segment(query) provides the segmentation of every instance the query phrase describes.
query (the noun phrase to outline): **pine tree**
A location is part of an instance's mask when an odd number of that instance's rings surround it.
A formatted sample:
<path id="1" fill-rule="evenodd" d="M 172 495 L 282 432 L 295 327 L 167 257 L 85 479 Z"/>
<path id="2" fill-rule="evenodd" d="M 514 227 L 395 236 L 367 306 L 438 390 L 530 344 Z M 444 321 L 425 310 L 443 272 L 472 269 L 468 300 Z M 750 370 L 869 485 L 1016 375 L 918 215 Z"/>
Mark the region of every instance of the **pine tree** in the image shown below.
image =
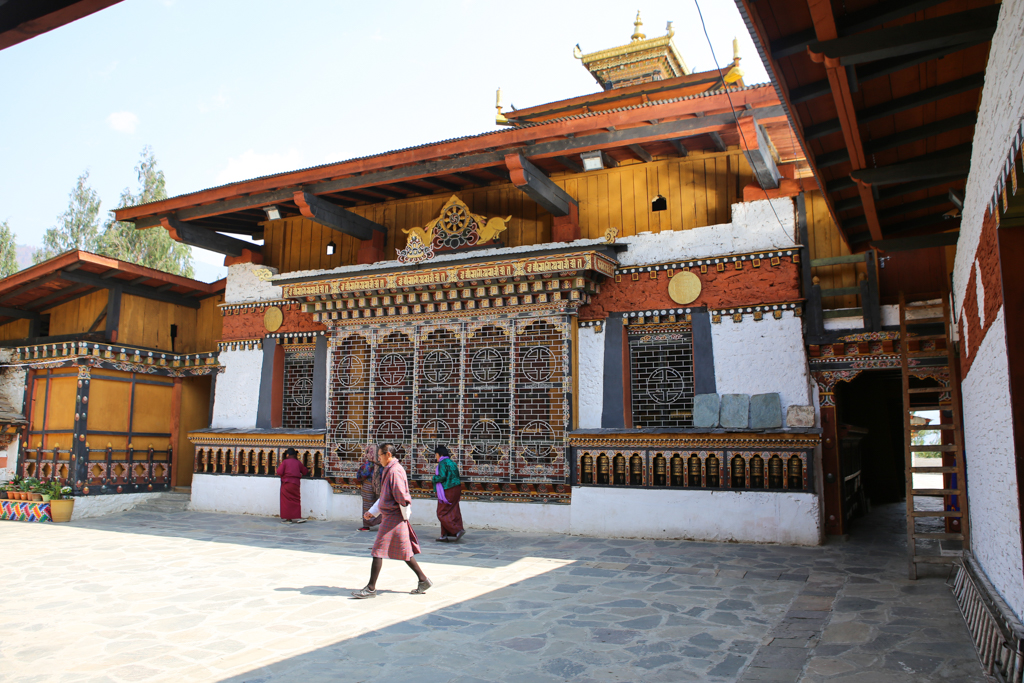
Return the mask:
<path id="1" fill-rule="evenodd" d="M 125 261 L 190 278 L 194 276 L 190 246 L 172 240 L 166 230 L 158 227 L 142 230 L 137 230 L 132 223 L 116 221 L 112 212 L 99 239 L 98 252 Z M 120 208 L 159 201 L 167 198 L 164 172 L 159 170 L 151 147 L 147 146 L 142 149 L 140 161 L 135 168 L 139 184 L 139 193 L 134 195 L 128 187 L 122 191 L 119 204 Z"/>
<path id="2" fill-rule="evenodd" d="M 35 264 L 72 250 L 96 251 L 100 235 L 98 219 L 101 203 L 97 192 L 88 186 L 89 171 L 85 171 L 78 178 L 76 184 L 69 197 L 69 208 L 58 217 L 56 226 L 47 229 L 43 238 L 43 247 L 32 255 Z"/>
<path id="3" fill-rule="evenodd" d="M 0 222 L 0 278 L 5 278 L 13 274 L 20 269 L 17 263 L 16 244 L 16 237 L 6 221 Z"/>

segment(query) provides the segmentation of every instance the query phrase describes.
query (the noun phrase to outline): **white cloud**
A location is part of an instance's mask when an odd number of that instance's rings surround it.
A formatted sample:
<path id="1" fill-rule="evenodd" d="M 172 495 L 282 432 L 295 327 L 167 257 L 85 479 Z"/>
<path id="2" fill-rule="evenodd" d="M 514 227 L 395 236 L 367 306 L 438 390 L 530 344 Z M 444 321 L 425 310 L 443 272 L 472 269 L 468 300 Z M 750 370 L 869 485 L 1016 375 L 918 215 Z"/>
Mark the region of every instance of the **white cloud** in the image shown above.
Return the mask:
<path id="1" fill-rule="evenodd" d="M 116 131 L 130 134 L 134 134 L 139 121 L 138 117 L 133 112 L 124 111 L 122 112 L 114 112 L 107 117 L 107 122 L 112 129 Z"/>
<path id="2" fill-rule="evenodd" d="M 287 152 L 282 153 L 260 154 L 251 149 L 236 157 L 229 158 L 227 165 L 216 177 L 216 181 L 219 185 L 247 179 L 294 170 L 302 166 L 304 157 L 296 148 L 289 148 Z"/>

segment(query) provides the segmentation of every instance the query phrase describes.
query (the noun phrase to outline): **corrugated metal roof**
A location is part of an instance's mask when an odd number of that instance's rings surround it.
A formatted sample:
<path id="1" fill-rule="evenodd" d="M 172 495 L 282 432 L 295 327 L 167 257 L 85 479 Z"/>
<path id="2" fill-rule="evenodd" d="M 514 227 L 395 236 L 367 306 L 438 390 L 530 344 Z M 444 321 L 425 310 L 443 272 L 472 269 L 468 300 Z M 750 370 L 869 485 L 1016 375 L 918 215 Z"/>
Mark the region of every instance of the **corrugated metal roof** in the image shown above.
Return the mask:
<path id="1" fill-rule="evenodd" d="M 468 140 L 485 138 L 507 132 L 509 127 L 477 134 L 441 140 L 354 158 L 296 169 L 285 172 L 259 176 L 174 196 L 167 199 L 179 199 L 204 192 L 226 188 L 250 182 L 279 177 L 366 160 Z M 702 98 L 722 94 L 723 90 L 701 92 L 674 98 L 659 99 L 627 106 L 554 118 L 539 122 L 529 122 L 515 126 L 513 130 L 526 129 L 574 120 L 581 120 L 591 117 L 623 112 Z M 729 88 L 728 92 L 735 93 L 773 87 L 769 82 L 736 88 Z M 159 202 L 150 202 L 124 208 L 139 208 Z"/>

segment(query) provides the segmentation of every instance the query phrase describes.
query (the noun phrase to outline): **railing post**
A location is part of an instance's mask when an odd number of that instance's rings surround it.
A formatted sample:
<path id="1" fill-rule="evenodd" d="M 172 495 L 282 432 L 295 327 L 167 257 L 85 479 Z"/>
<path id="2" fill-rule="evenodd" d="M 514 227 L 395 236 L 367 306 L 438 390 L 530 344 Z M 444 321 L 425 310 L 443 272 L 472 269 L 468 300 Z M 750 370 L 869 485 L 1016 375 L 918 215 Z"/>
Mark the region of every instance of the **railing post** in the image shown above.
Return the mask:
<path id="1" fill-rule="evenodd" d="M 862 282 L 862 306 L 865 317 L 865 327 L 874 332 L 880 331 L 882 322 L 881 317 L 877 264 L 877 251 L 870 250 L 866 253 L 865 260 L 867 275 L 866 285 L 867 292 L 865 296 Z M 868 311 L 870 311 L 870 327 L 868 320 Z"/>

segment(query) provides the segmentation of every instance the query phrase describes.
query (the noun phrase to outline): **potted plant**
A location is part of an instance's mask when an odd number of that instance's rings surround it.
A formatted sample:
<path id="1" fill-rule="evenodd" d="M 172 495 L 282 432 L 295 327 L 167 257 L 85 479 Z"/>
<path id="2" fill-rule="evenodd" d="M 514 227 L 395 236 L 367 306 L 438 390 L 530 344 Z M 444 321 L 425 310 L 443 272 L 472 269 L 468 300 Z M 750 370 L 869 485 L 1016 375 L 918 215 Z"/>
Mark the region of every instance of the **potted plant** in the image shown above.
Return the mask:
<path id="1" fill-rule="evenodd" d="M 14 476 L 6 485 L 9 500 L 21 500 L 20 495 L 20 486 L 22 479 L 18 476 Z"/>
<path id="2" fill-rule="evenodd" d="M 42 499 L 41 495 L 38 491 L 40 486 L 39 480 L 35 478 L 26 478 L 23 482 L 23 491 L 28 495 L 22 499 L 24 500 L 41 501 Z"/>
<path id="3" fill-rule="evenodd" d="M 61 486 L 59 481 L 53 480 L 50 484 L 50 496 L 51 520 L 54 522 L 69 522 L 72 516 L 74 504 L 74 499 L 70 497 L 73 489 L 69 486 Z"/>

